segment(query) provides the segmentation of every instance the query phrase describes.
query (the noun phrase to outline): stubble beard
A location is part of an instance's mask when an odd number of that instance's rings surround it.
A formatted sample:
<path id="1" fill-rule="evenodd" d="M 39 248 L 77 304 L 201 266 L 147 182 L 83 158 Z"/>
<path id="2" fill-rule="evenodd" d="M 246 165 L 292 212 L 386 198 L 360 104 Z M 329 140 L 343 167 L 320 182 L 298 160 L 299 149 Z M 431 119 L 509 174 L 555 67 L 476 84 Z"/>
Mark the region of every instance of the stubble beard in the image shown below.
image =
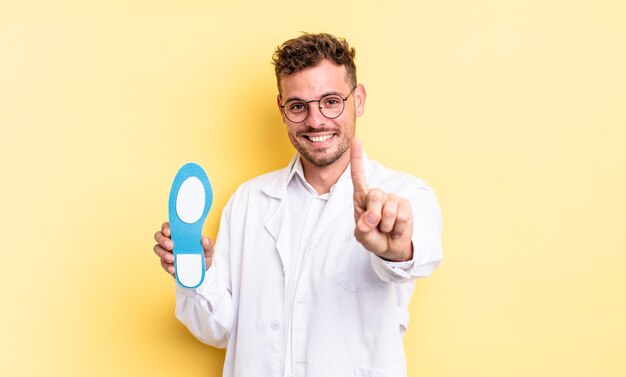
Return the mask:
<path id="1" fill-rule="evenodd" d="M 350 147 L 352 138 L 354 138 L 354 134 L 351 138 L 346 138 L 346 134 L 337 134 L 337 137 L 341 137 L 340 143 L 338 145 L 336 150 L 330 154 L 326 154 L 323 150 L 317 149 L 321 153 L 317 153 L 306 148 L 303 144 L 299 142 L 296 135 L 289 133 L 289 137 L 292 144 L 302 157 L 303 157 L 309 162 L 318 167 L 323 167 L 331 165 L 339 159 Z"/>

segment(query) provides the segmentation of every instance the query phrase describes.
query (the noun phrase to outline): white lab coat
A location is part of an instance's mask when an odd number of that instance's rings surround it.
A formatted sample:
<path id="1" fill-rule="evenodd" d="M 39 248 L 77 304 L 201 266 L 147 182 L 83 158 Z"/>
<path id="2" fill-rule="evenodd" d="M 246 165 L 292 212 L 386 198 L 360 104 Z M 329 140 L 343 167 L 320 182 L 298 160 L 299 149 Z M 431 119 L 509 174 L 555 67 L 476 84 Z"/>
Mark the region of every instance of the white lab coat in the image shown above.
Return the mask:
<path id="1" fill-rule="evenodd" d="M 414 262 L 401 265 L 386 262 L 363 248 L 354 237 L 353 188 L 348 168 L 337 183 L 305 250 L 299 278 L 293 292 L 287 292 L 285 279 L 288 238 L 284 219 L 286 210 L 287 177 L 297 155 L 288 167 L 256 178 L 243 184 L 230 199 L 223 212 L 218 234 L 213 265 L 208 269 L 203 284 L 195 289 L 176 288 L 176 315 L 200 341 L 213 346 L 227 349 L 223 375 L 227 377 L 288 376 L 285 367 L 287 336 L 284 330 L 284 321 L 289 321 L 292 334 L 292 353 L 294 360 L 307 360 L 294 366 L 295 376 L 323 377 L 369 376 L 384 377 L 398 377 L 406 375 L 402 337 L 408 323 L 408 304 L 413 291 L 413 279 L 428 276 L 441 262 L 441 217 L 434 192 L 419 179 L 390 170 L 364 157 L 368 187 L 379 188 L 407 199 L 411 202 L 414 216 Z M 294 295 L 294 300 L 286 300 L 287 295 Z M 293 306 L 285 307 L 285 302 L 293 302 Z"/>

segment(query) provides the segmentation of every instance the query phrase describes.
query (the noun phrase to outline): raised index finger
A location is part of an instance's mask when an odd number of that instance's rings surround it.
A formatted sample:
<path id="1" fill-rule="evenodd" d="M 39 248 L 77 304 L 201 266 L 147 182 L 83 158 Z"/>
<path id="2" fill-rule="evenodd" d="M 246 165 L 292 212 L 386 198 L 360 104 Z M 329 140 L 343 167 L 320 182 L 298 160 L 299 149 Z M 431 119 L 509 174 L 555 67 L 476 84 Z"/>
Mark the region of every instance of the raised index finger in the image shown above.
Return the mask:
<path id="1" fill-rule="evenodd" d="M 353 183 L 354 188 L 354 192 L 362 192 L 367 193 L 367 186 L 362 153 L 362 146 L 360 140 L 355 138 L 352 143 L 351 148 L 350 154 L 351 168 L 351 175 Z"/>

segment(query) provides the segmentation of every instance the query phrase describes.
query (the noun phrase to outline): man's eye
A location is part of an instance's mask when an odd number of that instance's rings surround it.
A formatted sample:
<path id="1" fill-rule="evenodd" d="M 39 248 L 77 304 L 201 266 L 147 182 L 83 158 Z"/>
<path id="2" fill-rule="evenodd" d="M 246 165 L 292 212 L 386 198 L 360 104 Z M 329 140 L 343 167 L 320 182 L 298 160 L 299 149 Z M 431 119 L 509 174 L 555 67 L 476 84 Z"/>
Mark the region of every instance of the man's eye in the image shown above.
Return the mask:
<path id="1" fill-rule="evenodd" d="M 342 101 L 341 98 L 337 97 L 326 97 L 328 98 L 324 98 L 322 104 L 323 107 L 335 107 L 341 104 Z"/>
<path id="2" fill-rule="evenodd" d="M 306 104 L 302 102 L 293 102 L 288 105 L 288 110 L 291 112 L 301 112 L 306 110 Z"/>

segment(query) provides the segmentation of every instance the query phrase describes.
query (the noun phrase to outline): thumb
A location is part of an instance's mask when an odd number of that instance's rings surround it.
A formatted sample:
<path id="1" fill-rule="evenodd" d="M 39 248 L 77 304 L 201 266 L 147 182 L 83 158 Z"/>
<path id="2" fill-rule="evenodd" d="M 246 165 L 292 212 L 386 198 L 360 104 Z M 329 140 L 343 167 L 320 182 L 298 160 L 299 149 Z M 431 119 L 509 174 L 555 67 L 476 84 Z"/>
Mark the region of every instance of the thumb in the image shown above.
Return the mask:
<path id="1" fill-rule="evenodd" d="M 202 236 L 202 245 L 204 252 L 205 259 L 208 261 L 211 260 L 214 253 L 214 242 L 206 236 Z"/>

